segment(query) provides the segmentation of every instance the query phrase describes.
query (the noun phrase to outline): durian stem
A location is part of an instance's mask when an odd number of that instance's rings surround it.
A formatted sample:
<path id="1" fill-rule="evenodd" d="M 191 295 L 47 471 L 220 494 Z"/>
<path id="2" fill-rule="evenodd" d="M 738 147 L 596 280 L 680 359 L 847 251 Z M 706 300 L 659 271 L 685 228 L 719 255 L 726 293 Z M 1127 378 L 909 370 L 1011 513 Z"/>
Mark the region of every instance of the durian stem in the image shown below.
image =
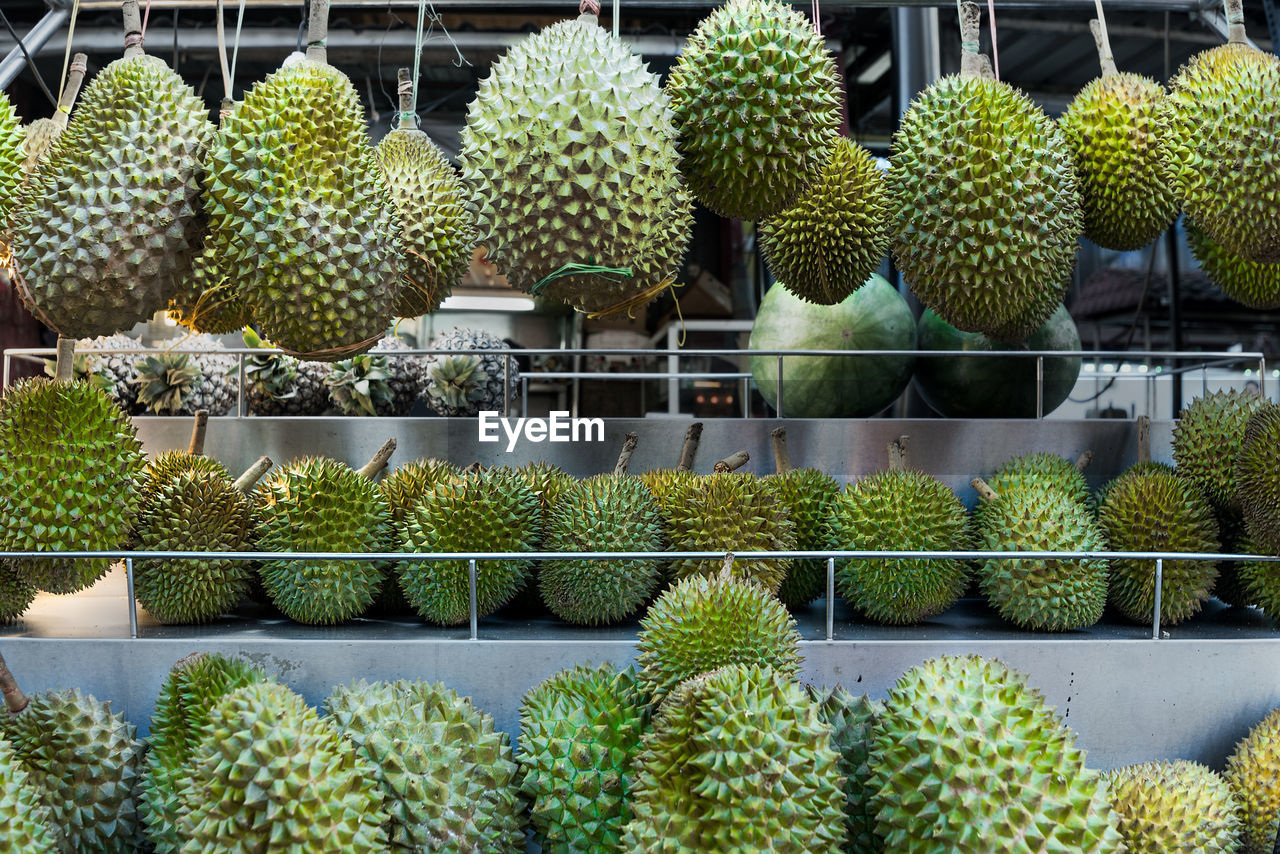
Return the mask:
<path id="1" fill-rule="evenodd" d="M 410 69 L 401 67 L 398 71 L 399 128 L 409 130 L 416 129 L 416 123 L 414 119 L 415 109 L 413 85 Z"/>
<path id="2" fill-rule="evenodd" d="M 613 473 L 616 476 L 626 475 L 629 467 L 632 456 L 638 444 L 638 435 L 635 432 L 626 434 L 622 450 L 616 463 Z"/>
<path id="3" fill-rule="evenodd" d="M 233 482 L 234 487 L 239 491 L 247 495 L 251 492 L 256 484 L 273 466 L 273 461 L 265 455 L 258 458 L 256 462 Z"/>
<path id="4" fill-rule="evenodd" d="M 232 114 L 234 106 L 234 101 L 229 97 L 223 97 L 220 102 L 219 115 L 219 127 L 221 127 L 226 119 Z M 255 347 L 260 346 L 260 342 L 253 344 L 248 344 L 246 334 L 246 346 Z"/>
<path id="5" fill-rule="evenodd" d="M 982 478 L 975 478 L 971 480 L 971 485 L 982 499 L 986 501 L 993 501 L 1000 497 Z"/>
<path id="6" fill-rule="evenodd" d="M 1137 418 L 1137 458 L 1139 463 L 1146 463 L 1151 461 L 1151 445 L 1150 436 L 1151 420 L 1149 416 L 1144 415 Z"/>
<path id="7" fill-rule="evenodd" d="M 676 468 L 677 471 L 691 471 L 696 457 L 703 429 L 703 422 L 694 422 L 687 428 L 678 464 Z"/>
<path id="8" fill-rule="evenodd" d="M 908 464 L 908 446 L 909 436 L 903 435 L 888 444 L 888 469 L 891 471 L 901 471 L 906 469 Z"/>
<path id="9" fill-rule="evenodd" d="M 209 414 L 208 410 L 198 410 L 194 416 L 192 432 L 188 448 L 188 455 L 203 455 L 206 437 Z"/>
<path id="10" fill-rule="evenodd" d="M 123 55 L 126 59 L 144 55 L 142 44 L 142 24 L 140 12 L 137 0 L 123 0 L 122 8 L 124 27 L 125 46 Z"/>
<path id="11" fill-rule="evenodd" d="M 728 579 L 732 578 L 732 572 L 735 559 L 734 553 L 728 552 L 723 560 L 720 572 L 720 577 L 724 579 Z"/>
<path id="12" fill-rule="evenodd" d="M 750 460 L 750 454 L 745 450 L 741 450 L 718 462 L 714 465 L 713 470 L 716 473 L 730 473 L 740 468 Z"/>
<path id="13" fill-rule="evenodd" d="M 1224 5 L 1228 26 L 1228 44 L 1248 44 L 1244 23 L 1243 0 L 1224 0 Z"/>
<path id="14" fill-rule="evenodd" d="M 383 444 L 368 463 L 357 471 L 361 476 L 371 479 L 386 467 L 397 446 L 395 438 L 389 438 Z"/>
<path id="15" fill-rule="evenodd" d="M 789 455 L 787 444 L 785 427 L 778 427 L 771 431 L 776 472 L 781 474 L 792 470 L 792 464 Z"/>
<path id="16" fill-rule="evenodd" d="M 16 715 L 24 711 L 29 704 L 29 700 L 19 687 L 15 678 L 8 667 L 2 655 L 0 655 L 0 689 L 3 693 L 6 705 L 11 714 Z"/>
<path id="17" fill-rule="evenodd" d="M 981 22 L 981 10 L 976 2 L 964 2 L 961 6 L 959 16 L 962 46 L 961 63 L 961 77 L 983 77 L 983 58 L 979 51 Z"/>
<path id="18" fill-rule="evenodd" d="M 1078 471 L 1083 472 L 1090 464 L 1094 457 L 1094 452 L 1091 450 L 1085 450 L 1077 459 L 1074 464 Z"/>
<path id="19" fill-rule="evenodd" d="M 1090 20 L 1090 28 L 1094 37 L 1100 64 L 1102 77 L 1114 76 L 1119 72 L 1115 63 L 1104 21 L 1100 18 Z M 1098 9 L 1101 17 L 1101 4 L 1099 0 Z"/>
<path id="20" fill-rule="evenodd" d="M 83 53 L 76 53 L 70 65 L 67 81 L 59 100 L 53 119 L 60 124 L 65 127 L 80 91 L 87 69 L 87 55 Z"/>
<path id="21" fill-rule="evenodd" d="M 55 382 L 68 383 L 72 381 L 74 372 L 74 355 L 76 343 L 76 339 L 63 336 L 60 336 L 57 343 L 57 351 L 55 371 Z"/>
<path id="22" fill-rule="evenodd" d="M 329 4 L 329 0 L 311 0 L 311 7 L 308 28 L 308 34 L 306 55 L 307 59 L 321 63 L 327 63 L 327 50 L 326 45 Z"/>

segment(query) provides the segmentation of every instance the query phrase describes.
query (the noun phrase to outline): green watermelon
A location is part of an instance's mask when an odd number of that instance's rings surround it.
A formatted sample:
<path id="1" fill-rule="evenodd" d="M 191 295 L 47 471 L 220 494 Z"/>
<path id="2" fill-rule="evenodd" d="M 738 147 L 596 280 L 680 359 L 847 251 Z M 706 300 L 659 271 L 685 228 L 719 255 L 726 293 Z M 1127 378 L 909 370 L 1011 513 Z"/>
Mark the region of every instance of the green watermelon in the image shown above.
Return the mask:
<path id="1" fill-rule="evenodd" d="M 924 357 L 918 359 L 915 377 L 916 388 L 928 405 L 945 418 L 1028 418 L 1036 415 L 1036 357 Z M 931 310 L 924 311 L 918 326 L 919 350 L 1034 350 L 1081 350 L 1081 341 L 1075 324 L 1066 308 L 1060 305 L 1048 321 L 1027 340 L 1019 344 L 998 343 L 978 333 L 961 332 L 944 321 Z M 1043 411 L 1046 416 L 1065 400 L 1075 385 L 1081 369 L 1081 360 L 1078 356 L 1069 358 L 1045 358 L 1044 363 L 1044 388 Z"/>
<path id="2" fill-rule="evenodd" d="M 911 350 L 915 348 L 915 322 L 906 301 L 884 278 L 873 274 L 864 285 L 837 305 L 819 305 L 802 300 L 777 282 L 764 295 L 755 320 L 748 345 L 751 350 Z M 786 357 L 783 364 L 782 401 L 781 413 L 787 417 L 808 418 L 857 417 L 871 416 L 893 403 L 911 380 L 913 356 L 890 357 Z M 778 362 L 776 356 L 753 356 L 748 360 L 753 379 L 766 401 L 777 411 L 777 382 Z"/>

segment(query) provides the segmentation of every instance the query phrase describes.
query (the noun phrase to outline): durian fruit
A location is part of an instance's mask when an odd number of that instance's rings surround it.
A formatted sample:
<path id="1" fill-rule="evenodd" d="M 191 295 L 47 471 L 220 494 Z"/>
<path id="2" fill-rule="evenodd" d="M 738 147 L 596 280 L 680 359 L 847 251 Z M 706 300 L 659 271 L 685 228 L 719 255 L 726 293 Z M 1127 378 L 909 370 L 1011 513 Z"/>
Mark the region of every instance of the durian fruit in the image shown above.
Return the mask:
<path id="1" fill-rule="evenodd" d="M 67 69 L 66 82 L 52 117 L 34 120 L 24 128 L 23 150 L 24 158 L 23 162 L 24 182 L 28 183 L 37 180 L 45 159 L 56 141 L 66 129 L 70 115 L 80 91 L 87 69 L 87 54 L 77 53 L 72 57 Z M 0 209 L 0 223 L 5 219 L 4 211 Z"/>
<path id="2" fill-rule="evenodd" d="M 334 408 L 343 415 L 388 416 L 407 416 L 424 387 L 427 372 L 424 358 L 415 356 L 393 356 L 388 353 L 411 349 L 401 339 L 393 335 L 387 335 L 370 352 L 334 364 L 325 379 Z"/>
<path id="3" fill-rule="evenodd" d="M 678 582 L 658 597 L 641 622 L 642 631 L 638 634 L 636 662 L 641 685 L 655 706 L 663 703 L 682 681 L 730 664 L 755 664 L 770 668 L 785 677 L 795 677 L 800 667 L 799 636 L 795 622 L 781 603 L 757 584 L 734 577 L 726 571 L 712 576 L 695 575 Z"/>
<path id="4" fill-rule="evenodd" d="M 845 839 L 843 779 L 830 728 L 805 690 L 781 673 L 755 664 L 734 664 L 687 681 L 680 685 L 656 715 L 653 731 L 644 737 L 632 780 L 634 818 L 626 825 L 620 850 L 631 852 L 777 852 L 781 854 L 839 854 Z"/>
<path id="5" fill-rule="evenodd" d="M 476 236 L 474 216 L 467 206 L 468 194 L 454 168 L 426 133 L 418 129 L 415 103 L 416 83 L 410 80 L 409 68 L 399 70 L 400 115 L 398 124 L 378 144 L 375 153 L 400 219 L 406 266 L 403 282 L 392 311 L 399 317 L 414 317 L 435 311 L 468 269 Z"/>
<path id="6" fill-rule="evenodd" d="M 1149 77 L 1117 70 L 1105 31 L 1105 22 L 1091 21 L 1103 72 L 1076 95 L 1059 121 L 1079 183 L 1085 237 L 1108 250 L 1129 251 L 1142 248 L 1163 234 L 1178 213 L 1180 202 L 1167 167 L 1167 141 L 1158 131 L 1158 119 L 1166 98 L 1163 86 Z"/>
<path id="7" fill-rule="evenodd" d="M 843 136 L 834 142 L 829 158 L 818 179 L 801 194 L 796 203 L 760 223 L 759 230 L 762 252 L 772 275 L 803 300 L 826 305 L 838 304 L 859 288 L 876 272 L 889 249 L 888 221 L 891 216 L 886 178 L 869 151 Z"/>
<path id="8" fill-rule="evenodd" d="M 256 539 L 260 551 L 293 552 L 374 552 L 385 544 L 388 536 L 389 511 L 372 479 L 385 465 L 395 447 L 395 439 L 389 439 L 359 472 L 340 462 L 325 458 L 303 458 L 279 469 L 258 486 L 256 497 L 257 524 Z M 294 621 L 311 624 L 335 624 L 359 615 L 371 604 L 384 577 L 379 566 L 370 561 L 279 561 L 265 562 L 260 569 L 262 583 L 273 604 Z"/>
<path id="9" fill-rule="evenodd" d="M 730 0 L 699 24 L 672 70 L 667 85 L 678 130 L 682 169 L 697 200 L 723 217 L 751 220 L 767 218 L 790 208 L 816 182 L 823 181 L 823 169 L 832 156 L 840 124 L 839 80 L 834 61 L 811 22 L 789 7 L 770 0 Z M 865 278 L 853 278 L 856 288 Z"/>
<path id="10" fill-rule="evenodd" d="M 1253 414 L 1266 405 L 1266 398 L 1252 391 L 1229 390 L 1212 392 L 1195 399 L 1183 409 L 1178 424 L 1173 428 L 1172 453 L 1178 472 L 1203 490 L 1216 507 L 1239 510 L 1234 467 L 1231 463 L 1239 455 L 1246 426 Z"/>
<path id="11" fill-rule="evenodd" d="M 840 550 L 936 551 L 963 550 L 972 546 L 966 510 L 953 491 L 939 480 L 907 466 L 905 435 L 889 445 L 889 469 L 863 478 L 847 487 L 834 501 L 830 525 L 831 547 Z M 837 561 L 836 583 L 841 595 L 868 618 L 887 624 L 912 624 L 937 616 L 951 607 L 964 593 L 969 583 L 966 562 L 954 559 L 848 559 Z"/>
<path id="12" fill-rule="evenodd" d="M 9 561 L 0 561 L 0 625 L 8 624 L 18 620 L 32 603 L 38 591 L 33 585 L 15 571 Z"/>
<path id="13" fill-rule="evenodd" d="M 1202 270 L 1209 279 L 1230 298 L 1247 307 L 1264 310 L 1280 308 L 1280 262 L 1272 263 L 1254 262 L 1218 246 L 1189 220 L 1186 224 L 1187 243 Z"/>
<path id="14" fill-rule="evenodd" d="M 839 755 L 839 771 L 844 779 L 846 840 L 842 850 L 847 854 L 879 854 L 884 851 L 883 842 L 876 833 L 875 812 L 871 809 L 872 743 L 875 727 L 884 710 L 883 703 L 871 700 L 865 695 L 855 696 L 839 685 L 832 689 L 808 686 L 809 695 L 818 706 L 819 717 L 832 728 L 831 744 Z"/>
<path id="15" fill-rule="evenodd" d="M 1226 575 L 1226 567 L 1231 567 L 1231 580 L 1238 589 L 1222 591 L 1222 574 L 1214 593 L 1221 599 L 1233 605 L 1255 606 L 1270 616 L 1280 616 L 1280 563 L 1256 560 L 1237 563 L 1223 562 L 1221 572 Z M 1233 551 L 1244 554 L 1262 554 L 1267 551 L 1255 545 L 1247 534 Z M 1280 555 L 1279 551 L 1272 553 Z"/>
<path id="16" fill-rule="evenodd" d="M 1082 222 L 1077 183 L 1065 139 L 1052 120 L 1027 97 L 1007 84 L 980 75 L 981 59 L 966 46 L 961 74 L 940 78 L 914 100 L 893 139 L 889 182 L 895 209 L 893 255 L 915 295 L 953 327 L 1004 342 L 1020 342 L 1040 328 L 1060 305 L 1073 269 Z M 979 14 L 975 4 L 966 4 L 962 22 L 964 44 L 978 44 Z"/>
<path id="17" fill-rule="evenodd" d="M 1235 462 L 1235 478 L 1240 505 L 1243 511 L 1249 536 L 1255 544 L 1272 553 L 1280 553 L 1280 405 L 1267 403 L 1251 416 L 1246 426 Z"/>
<path id="18" fill-rule="evenodd" d="M 829 544 L 829 517 L 840 490 L 839 483 L 830 475 L 812 468 L 792 469 L 786 442 L 786 430 L 780 426 L 772 431 L 776 473 L 767 477 L 795 530 L 795 549 L 813 551 L 825 550 Z M 778 591 L 778 598 L 789 608 L 799 608 L 824 595 L 826 589 L 827 561 L 819 559 L 794 559 Z"/>
<path id="19" fill-rule="evenodd" d="M 1198 489 L 1178 474 L 1157 468 L 1127 472 L 1110 486 L 1097 517 L 1112 551 L 1218 553 L 1219 549 L 1218 527 L 1210 504 Z M 1172 626 L 1198 613 L 1211 594 L 1218 572 L 1215 561 L 1164 560 L 1159 623 Z M 1137 622 L 1151 622 L 1155 605 L 1155 561 L 1112 559 L 1108 598 L 1111 604 L 1126 617 Z"/>
<path id="20" fill-rule="evenodd" d="M 145 826 L 147 838 L 159 854 L 177 854 L 183 844 L 178 832 L 181 804 L 180 789 L 187 772 L 187 764 L 199 742 L 203 730 L 209 723 L 213 708 L 228 694 L 246 685 L 271 681 L 265 671 L 242 660 L 213 653 L 195 653 L 178 661 L 170 671 L 161 687 L 151 719 L 147 753 L 139 790 L 139 815 Z"/>
<path id="21" fill-rule="evenodd" d="M 47 827 L 57 835 L 55 850 L 69 854 L 132 854 L 143 842 L 137 814 L 137 791 L 143 747 L 136 737 L 135 728 L 106 704 L 75 690 L 24 695 L 0 656 L 0 683 L 8 712 L 0 715 L 0 740 L 5 742 L 32 784 L 43 807 Z M 5 846 L 12 851 L 26 850 Z"/>
<path id="22" fill-rule="evenodd" d="M 1222 554 L 1257 554 L 1261 549 L 1249 539 L 1242 513 L 1215 506 L 1215 515 L 1219 528 Z M 1223 561 L 1218 564 L 1219 575 L 1213 590 L 1214 597 L 1229 605 L 1239 607 L 1249 607 L 1254 604 L 1253 594 L 1243 578 L 1244 566 L 1231 561 Z"/>
<path id="23" fill-rule="evenodd" d="M 0 400 L 0 483 L 7 485 L 0 493 L 0 548 L 17 551 L 62 550 L 110 551 L 120 549 L 126 541 L 139 503 L 133 483 L 145 463 L 132 423 L 104 392 L 83 382 L 69 382 L 75 341 L 59 340 L 58 380 L 31 379 L 10 387 Z M 56 560 L 34 558 L 13 561 L 11 567 L 23 580 L 48 593 L 72 593 L 89 586 L 109 570 L 108 559 Z"/>
<path id="24" fill-rule="evenodd" d="M 520 796 L 520 776 L 507 735 L 495 729 L 493 718 L 439 683 L 401 681 L 338 685 L 323 705 L 326 718 L 373 770 L 371 776 L 381 790 L 389 820 L 390 851 L 447 852 L 454 854 L 522 854 L 525 850 L 525 805 Z"/>
<path id="25" fill-rule="evenodd" d="M 1101 775 L 1084 767 L 1085 753 L 1075 745 L 1075 737 L 1022 674 L 996 661 L 974 656 L 942 656 L 907 671 L 892 690 L 875 725 L 871 761 L 877 829 L 887 850 L 899 854 L 981 854 L 995 850 L 1012 853 L 1117 854 L 1124 851 Z"/>
<path id="26" fill-rule="evenodd" d="M 1093 457 L 1092 451 L 1086 450 L 1073 462 L 1069 459 L 1054 453 L 1036 452 L 1022 455 L 1005 460 L 985 481 L 992 490 L 1000 494 L 1030 486 L 1047 486 L 1060 490 L 1091 513 L 1096 510 L 1096 500 L 1083 474 Z M 981 527 L 984 523 L 984 515 L 986 511 L 986 500 L 980 492 L 979 500 L 974 509 L 975 527 Z"/>
<path id="27" fill-rule="evenodd" d="M 0 225 L 3 225 L 10 212 L 11 205 L 17 196 L 17 192 L 24 182 L 25 136 L 20 118 L 9 98 L 0 92 Z"/>
<path id="28" fill-rule="evenodd" d="M 561 671 L 526 693 L 520 709 L 520 758 L 524 773 L 521 791 L 530 799 L 532 823 L 544 852 L 596 854 L 622 853 L 621 832 L 632 816 L 630 785 L 633 761 L 651 724 L 647 700 L 632 669 L 620 671 L 611 665 L 583 666 Z"/>
<path id="29" fill-rule="evenodd" d="M 279 353 L 246 356 L 244 360 L 244 391 L 248 413 L 264 416 L 302 416 L 322 414 L 329 407 L 329 391 L 326 380 L 333 367 L 327 363 L 300 360 L 288 355 Z M 244 329 L 243 334 L 245 345 L 252 348 L 270 347 L 251 329 Z"/>
<path id="30" fill-rule="evenodd" d="M 162 452 L 147 462 L 134 482 L 139 499 L 139 515 L 145 513 L 157 500 L 162 487 L 181 476 L 207 476 L 231 481 L 231 474 L 222 463 L 204 454 L 208 423 L 208 411 L 198 411 L 193 419 L 191 436 L 186 450 L 170 450 Z"/>
<path id="31" fill-rule="evenodd" d="M 1239 802 L 1242 827 L 1240 854 L 1273 854 L 1275 844 L 1280 837 L 1280 709 L 1276 709 L 1255 726 L 1237 746 L 1233 754 L 1227 761 L 1225 776 Z"/>
<path id="32" fill-rule="evenodd" d="M 387 815 L 375 768 L 295 693 L 279 683 L 258 682 L 235 689 L 215 704 L 185 767 L 177 830 L 183 854 L 256 854 L 260 852 L 288 852 L 292 854 L 379 854 L 388 850 Z"/>
<path id="33" fill-rule="evenodd" d="M 371 349 L 388 329 L 404 266 L 400 221 L 367 136 L 362 104 L 350 79 L 326 62 L 327 4 L 320 0 L 313 6 L 306 58 L 288 64 L 251 88 L 226 119 L 209 154 L 207 203 L 210 225 L 208 241 L 227 271 L 234 270 L 236 287 L 260 333 L 288 353 L 304 360 L 337 361 Z"/>
<path id="34" fill-rule="evenodd" d="M 1105 559 L 991 559 L 979 562 L 977 571 L 982 593 L 1004 618 L 1026 629 L 1064 631 L 1089 627 L 1101 618 L 1108 594 L 1108 565 Z M 977 549 L 987 551 L 1070 551 L 1103 552 L 1107 546 L 1105 535 L 1089 511 L 1066 492 L 1048 484 L 1031 484 L 997 494 L 979 478 L 972 484 L 987 503 L 977 535 Z"/>
<path id="35" fill-rule="evenodd" d="M 1130 854 L 1234 854 L 1238 849 L 1240 826 L 1237 802 L 1227 782 L 1209 768 L 1194 762 L 1178 760 L 1171 762 L 1153 762 L 1123 767 L 1105 775 L 1104 780 L 1109 789 L 1112 808 L 1118 819 L 1118 830 Z"/>
<path id="36" fill-rule="evenodd" d="M 507 559 L 477 562 L 476 587 L 478 617 L 487 616 L 516 596 L 526 583 L 530 564 L 519 553 L 534 551 L 542 533 L 539 501 L 521 477 L 510 470 L 489 469 L 438 482 L 406 515 L 400 529 L 402 552 L 486 552 L 510 554 Z M 465 624 L 470 616 L 469 565 L 467 560 L 403 561 L 398 566 L 401 588 L 412 607 L 426 620 L 443 625 Z"/>
<path id="37" fill-rule="evenodd" d="M 214 416 L 226 415 L 235 407 L 237 399 L 237 357 L 219 353 L 226 348 L 215 338 L 206 334 L 192 334 L 179 339 L 172 345 L 144 358 L 139 365 L 137 379 L 137 400 L 140 407 L 153 414 L 192 414 L 203 409 Z"/>
<path id="38" fill-rule="evenodd" d="M 390 514 L 388 537 L 383 550 L 389 552 L 399 551 L 402 543 L 400 529 L 406 516 L 437 483 L 459 477 L 462 471 L 446 461 L 435 459 L 419 459 L 404 464 L 378 482 L 378 486 Z M 368 612 L 372 616 L 401 616 L 409 613 L 413 610 L 405 598 L 400 585 L 398 564 L 390 562 L 383 566 L 384 579 L 377 595 Z"/>
<path id="39" fill-rule="evenodd" d="M 450 350 L 504 350 L 509 348 L 501 338 L 481 330 L 455 328 L 438 336 L 431 342 L 430 349 L 441 354 L 427 357 L 427 376 L 424 394 L 430 407 L 442 416 L 473 416 L 482 411 L 504 412 L 504 400 L 514 400 L 518 391 L 520 374 L 514 357 L 479 353 L 448 354 Z"/>
<path id="40" fill-rule="evenodd" d="M 23 854 L 58 854 L 57 837 L 48 822 L 48 813 L 39 799 L 39 792 L 9 743 L 0 738 L 0 841 L 6 850 Z"/>
<path id="41" fill-rule="evenodd" d="M 144 320 L 165 307 L 187 273 L 201 236 L 200 195 L 205 151 L 215 133 L 202 100 L 163 60 L 143 53 L 137 2 L 125 2 L 125 54 L 98 73 L 86 88 L 73 118 L 45 159 L 38 183 L 29 188 L 13 217 L 11 237 L 18 263 L 18 290 L 33 315 L 61 334 L 76 338 L 110 334 Z"/>
<path id="42" fill-rule="evenodd" d="M 494 63 L 469 108 L 462 134 L 462 178 L 472 189 L 481 247 L 513 286 L 534 295 L 562 301 L 593 315 L 638 309 L 674 283 L 692 224 L 691 203 L 680 176 L 671 111 L 657 78 L 624 43 L 599 26 L 595 15 L 583 14 L 578 19 L 558 22 L 525 39 Z"/>
<path id="43" fill-rule="evenodd" d="M 1280 180 L 1273 165 L 1278 152 L 1272 128 L 1280 118 L 1277 94 L 1280 90 L 1280 60 L 1248 44 L 1243 23 L 1242 0 L 1227 0 L 1225 4 L 1230 27 L 1228 43 L 1195 55 L 1172 80 L 1160 131 L 1168 146 L 1168 162 L 1189 221 L 1204 232 L 1216 245 L 1248 260 L 1263 263 L 1280 262 Z"/>

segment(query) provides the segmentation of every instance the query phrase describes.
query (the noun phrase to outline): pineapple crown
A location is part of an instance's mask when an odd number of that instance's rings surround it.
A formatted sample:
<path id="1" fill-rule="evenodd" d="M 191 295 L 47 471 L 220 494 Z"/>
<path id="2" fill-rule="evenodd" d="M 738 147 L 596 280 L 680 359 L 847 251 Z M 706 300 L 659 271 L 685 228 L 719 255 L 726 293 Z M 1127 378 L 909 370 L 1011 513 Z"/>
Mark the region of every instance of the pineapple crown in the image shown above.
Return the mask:
<path id="1" fill-rule="evenodd" d="M 155 355 L 148 355 L 139 366 L 137 378 L 133 381 L 138 385 L 138 401 L 154 414 L 177 413 L 183 411 L 184 402 L 197 393 L 203 382 L 203 372 L 186 353 L 161 352 Z"/>
<path id="2" fill-rule="evenodd" d="M 341 413 L 349 415 L 376 415 L 378 406 L 389 406 L 392 402 L 393 394 L 390 386 L 391 372 L 387 357 L 373 354 L 364 354 L 335 364 L 325 381 L 329 388 L 331 400 Z"/>
<path id="3" fill-rule="evenodd" d="M 435 394 L 441 398 L 448 405 L 456 408 L 481 399 L 484 395 L 487 378 L 479 358 L 473 355 L 436 357 L 428 367 L 428 380 Z"/>
<path id="4" fill-rule="evenodd" d="M 244 365 L 246 384 L 256 392 L 272 400 L 279 401 L 291 399 L 297 395 L 296 368 L 298 362 L 294 357 L 275 354 L 265 354 L 245 357 Z M 269 349 L 270 345 L 262 340 L 258 334 L 250 328 L 244 328 L 242 335 L 246 347 L 257 349 Z"/>

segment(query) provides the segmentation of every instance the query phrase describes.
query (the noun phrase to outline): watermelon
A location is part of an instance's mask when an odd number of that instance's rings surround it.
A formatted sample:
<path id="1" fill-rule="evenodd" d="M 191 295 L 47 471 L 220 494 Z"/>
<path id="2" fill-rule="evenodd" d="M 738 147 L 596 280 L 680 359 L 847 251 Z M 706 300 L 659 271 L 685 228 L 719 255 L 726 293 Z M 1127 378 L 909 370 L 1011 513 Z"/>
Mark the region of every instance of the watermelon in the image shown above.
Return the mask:
<path id="1" fill-rule="evenodd" d="M 916 333 L 913 315 L 904 298 L 884 278 L 873 274 L 863 286 L 835 306 L 806 302 L 777 282 L 767 291 L 758 310 L 748 345 L 750 350 L 914 350 Z M 894 402 L 910 381 L 914 357 L 797 356 L 784 358 L 781 415 L 800 418 L 864 417 L 877 413 Z M 777 411 L 777 381 L 778 361 L 776 356 L 751 356 L 748 363 L 754 380 L 764 399 Z"/>
<path id="2" fill-rule="evenodd" d="M 924 357 L 918 359 L 915 377 L 916 388 L 929 406 L 945 418 L 1030 418 L 1036 415 L 1036 357 Z M 919 350 L 1033 350 L 1081 350 L 1081 341 L 1075 324 L 1066 308 L 1060 305 L 1048 321 L 1027 340 L 1019 344 L 997 343 L 978 333 L 961 332 L 944 321 L 931 310 L 925 311 L 918 324 Z M 1077 356 L 1068 358 L 1047 357 L 1044 361 L 1044 388 L 1043 411 L 1046 415 L 1061 405 L 1074 387 L 1081 369 L 1081 359 Z"/>

